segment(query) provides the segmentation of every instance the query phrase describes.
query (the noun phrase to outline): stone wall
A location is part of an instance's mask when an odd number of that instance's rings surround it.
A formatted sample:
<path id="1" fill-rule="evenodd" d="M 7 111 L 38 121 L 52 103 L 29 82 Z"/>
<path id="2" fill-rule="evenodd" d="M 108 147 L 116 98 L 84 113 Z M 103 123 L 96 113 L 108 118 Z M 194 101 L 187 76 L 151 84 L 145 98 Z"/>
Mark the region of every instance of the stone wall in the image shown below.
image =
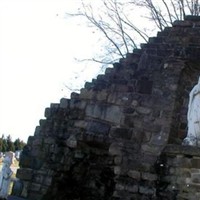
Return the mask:
<path id="1" fill-rule="evenodd" d="M 159 188 L 159 192 L 160 196 L 170 199 L 177 199 L 181 200 L 188 199 L 192 199 L 196 200 L 200 199 L 200 149 L 190 146 L 171 145 L 167 145 L 162 154 L 158 168 L 158 172 L 160 175 Z"/>
<path id="2" fill-rule="evenodd" d="M 45 113 L 46 119 L 40 121 L 40 126 L 36 127 L 35 136 L 30 136 L 27 145 L 23 151 L 17 176 L 20 180 L 22 190 L 17 192 L 19 196 L 32 200 L 49 199 L 53 200 L 70 199 L 104 200 L 163 199 L 199 199 L 199 174 L 200 164 L 199 149 L 194 147 L 189 151 L 190 147 L 181 146 L 182 140 L 186 136 L 187 126 L 187 113 L 188 95 L 191 89 L 197 82 L 200 72 L 200 17 L 187 17 L 185 21 L 176 21 L 172 27 L 167 27 L 163 32 L 159 32 L 155 38 L 150 38 L 148 44 L 142 44 L 140 49 L 135 50 L 110 68 L 106 69 L 105 74 L 99 76 L 91 82 L 86 83 L 80 94 L 72 93 L 70 99 L 63 99 L 57 104 L 51 104 L 50 108 L 46 108 Z"/>

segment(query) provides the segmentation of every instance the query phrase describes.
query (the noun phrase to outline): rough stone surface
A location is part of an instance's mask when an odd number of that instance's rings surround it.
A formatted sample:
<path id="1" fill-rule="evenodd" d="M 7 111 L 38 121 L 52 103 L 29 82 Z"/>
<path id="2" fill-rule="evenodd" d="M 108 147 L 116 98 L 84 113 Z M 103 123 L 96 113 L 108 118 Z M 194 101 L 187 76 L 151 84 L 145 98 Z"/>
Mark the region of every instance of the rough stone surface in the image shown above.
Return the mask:
<path id="1" fill-rule="evenodd" d="M 113 63 L 113 68 L 108 68 L 104 75 L 100 75 L 90 83 L 86 83 L 80 94 L 72 93 L 70 99 L 61 98 L 60 103 L 52 104 L 44 110 L 46 119 L 40 121 L 40 125 L 36 128 L 34 136 L 29 137 L 27 145 L 23 151 L 17 176 L 22 184 L 20 197 L 37 200 L 61 200 L 65 199 L 74 200 L 131 200 L 135 199 L 172 200 L 200 199 L 200 148 L 181 145 L 187 131 L 187 108 L 190 89 L 196 84 L 200 73 L 200 38 L 199 34 L 200 24 L 200 17 L 189 17 L 184 21 L 176 21 L 173 27 L 168 27 L 163 31 L 158 33 L 156 37 L 150 38 L 148 44 L 143 44 L 141 49 L 135 50 L 117 63 Z"/>

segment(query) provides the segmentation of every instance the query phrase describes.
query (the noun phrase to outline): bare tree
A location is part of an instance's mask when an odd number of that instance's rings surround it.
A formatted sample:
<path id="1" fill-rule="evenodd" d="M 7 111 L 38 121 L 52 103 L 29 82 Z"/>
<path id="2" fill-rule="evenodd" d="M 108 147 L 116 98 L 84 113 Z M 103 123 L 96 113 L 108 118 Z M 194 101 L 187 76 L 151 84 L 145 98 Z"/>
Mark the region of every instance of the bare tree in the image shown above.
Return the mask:
<path id="1" fill-rule="evenodd" d="M 124 57 L 134 49 L 139 48 L 141 43 L 147 42 L 149 37 L 158 31 L 162 31 L 166 27 L 172 25 L 175 20 L 184 20 L 186 15 L 194 15 L 198 16 L 200 13 L 200 4 L 198 0 L 97 0 L 93 1 L 89 0 L 79 0 L 82 1 L 77 13 L 66 13 L 66 17 L 76 17 L 80 18 L 81 24 L 85 21 L 87 27 L 95 34 L 98 39 L 97 43 L 98 47 L 97 52 L 95 49 L 95 56 L 88 58 L 77 58 L 77 61 L 90 61 L 98 63 L 100 67 L 105 69 L 108 65 L 113 63 Z M 65 84 L 67 89 L 70 91 L 78 91 L 72 85 L 68 86 Z"/>
<path id="2" fill-rule="evenodd" d="M 175 20 L 183 20 L 186 15 L 200 15 L 200 6 L 198 0 L 129 0 L 101 0 L 101 5 L 98 4 L 98 7 L 95 7 L 96 1 L 93 5 L 91 0 L 88 4 L 85 0 L 82 1 L 79 11 L 76 13 L 67 13 L 67 16 L 73 16 L 80 17 L 86 20 L 88 26 L 96 29 L 95 31 L 103 35 L 98 37 L 100 38 L 100 43 L 102 43 L 102 52 L 95 57 L 87 59 L 83 59 L 80 61 L 87 60 L 97 62 L 103 64 L 109 64 L 114 62 L 120 58 L 123 58 L 128 53 L 132 52 L 134 49 L 139 47 L 140 43 L 148 42 L 147 41 L 150 34 L 150 30 L 145 29 L 146 24 L 145 24 L 139 28 L 138 24 L 136 23 L 139 18 L 141 18 L 142 22 L 146 19 L 149 24 L 154 23 L 154 30 L 158 31 L 162 31 L 166 27 L 172 25 Z M 134 17 L 133 12 L 138 14 L 140 9 L 140 14 Z"/>
<path id="3" fill-rule="evenodd" d="M 151 0 L 144 0 L 136 1 L 138 0 L 133 0 L 129 3 L 146 9 L 147 13 L 146 17 L 148 18 L 155 23 L 157 28 L 162 31 L 166 26 L 168 26 L 172 25 L 175 20 L 182 20 L 184 19 L 186 15 L 194 15 L 198 16 L 200 11 L 200 7 L 199 2 L 198 0 L 162 0 L 158 2 L 159 1 Z"/>
<path id="4" fill-rule="evenodd" d="M 129 1 L 125 2 L 114 0 L 101 0 L 101 7 L 96 10 L 93 4 L 86 4 L 83 0 L 80 10 L 76 13 L 67 13 L 67 16 L 72 16 L 81 17 L 85 19 L 87 23 L 88 27 L 95 28 L 98 33 L 102 34 L 102 38 L 100 35 L 100 42 L 102 42 L 103 48 L 102 55 L 97 55 L 97 57 L 86 59 L 84 60 L 89 60 L 97 62 L 104 64 L 111 64 L 120 58 L 124 58 L 126 54 L 133 51 L 133 49 L 138 48 L 141 41 L 143 42 L 147 42 L 149 36 L 143 30 L 134 25 L 134 21 L 130 20 L 126 14 L 126 9 L 129 5 Z"/>

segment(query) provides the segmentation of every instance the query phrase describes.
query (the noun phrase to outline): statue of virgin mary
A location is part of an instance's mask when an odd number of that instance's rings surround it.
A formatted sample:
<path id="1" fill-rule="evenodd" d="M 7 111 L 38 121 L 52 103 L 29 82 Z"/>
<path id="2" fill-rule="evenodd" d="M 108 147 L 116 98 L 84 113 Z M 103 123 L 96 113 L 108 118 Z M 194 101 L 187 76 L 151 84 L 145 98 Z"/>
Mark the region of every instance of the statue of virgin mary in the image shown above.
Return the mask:
<path id="1" fill-rule="evenodd" d="M 198 82 L 195 86 L 194 86 L 189 95 L 188 113 L 187 114 L 188 128 L 187 137 L 184 139 L 183 144 L 185 145 L 200 146 L 200 76 Z"/>

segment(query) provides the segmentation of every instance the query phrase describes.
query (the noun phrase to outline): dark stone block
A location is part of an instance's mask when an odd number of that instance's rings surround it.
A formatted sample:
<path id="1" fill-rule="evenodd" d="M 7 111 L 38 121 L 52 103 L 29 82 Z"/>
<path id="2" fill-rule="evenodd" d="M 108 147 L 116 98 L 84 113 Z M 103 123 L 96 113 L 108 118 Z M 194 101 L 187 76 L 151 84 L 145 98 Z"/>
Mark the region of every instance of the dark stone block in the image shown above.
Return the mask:
<path id="1" fill-rule="evenodd" d="M 102 80 L 97 80 L 97 81 L 94 87 L 93 88 L 94 91 L 102 90 L 107 88 L 108 87 L 108 83 L 106 81 Z"/>
<path id="2" fill-rule="evenodd" d="M 195 21 L 199 22 L 200 20 L 200 16 L 192 15 L 186 15 L 185 18 L 186 19 L 184 20 Z"/>
<path id="3" fill-rule="evenodd" d="M 116 70 L 118 70 L 122 68 L 122 64 L 120 63 L 114 63 L 113 66 Z"/>
<path id="4" fill-rule="evenodd" d="M 131 107 L 125 107 L 123 110 L 124 113 L 129 114 L 130 114 L 134 113 L 135 109 Z"/>
<path id="5" fill-rule="evenodd" d="M 85 89 L 90 89 L 94 87 L 94 84 L 90 82 L 86 82 L 84 86 Z"/>
<path id="6" fill-rule="evenodd" d="M 181 123 L 180 128 L 181 129 L 185 130 L 187 127 L 187 123 Z"/>
<path id="7" fill-rule="evenodd" d="M 140 80 L 139 82 L 138 80 L 138 85 L 139 89 L 138 87 L 138 92 L 142 94 L 151 94 L 152 92 L 153 81 L 145 80 Z"/>
<path id="8" fill-rule="evenodd" d="M 113 79 L 112 82 L 113 84 L 126 85 L 127 85 L 128 81 L 127 81 L 123 79 Z"/>
<path id="9" fill-rule="evenodd" d="M 12 193 L 12 195 L 16 196 L 20 196 L 22 192 L 23 186 L 23 182 L 20 180 L 15 180 L 13 184 Z"/>
<path id="10" fill-rule="evenodd" d="M 28 196 L 28 200 L 42 200 L 43 198 L 43 194 L 38 193 L 38 192 L 33 191 L 29 193 Z"/>
<path id="11" fill-rule="evenodd" d="M 141 54 L 142 53 L 142 49 L 134 49 L 133 52 L 135 54 Z"/>
<path id="12" fill-rule="evenodd" d="M 46 118 L 50 118 L 51 116 L 51 109 L 50 108 L 46 108 L 45 111 L 44 115 Z"/>
<path id="13" fill-rule="evenodd" d="M 131 128 L 132 127 L 134 127 L 134 121 L 135 121 L 133 116 L 131 116 L 127 115 L 126 117 L 125 115 L 124 123 L 125 125 Z"/>
<path id="14" fill-rule="evenodd" d="M 114 138 L 116 138 L 127 139 L 127 140 L 131 139 L 132 135 L 132 131 L 128 128 L 113 128 L 112 130 L 111 128 L 110 136 Z"/>
<path id="15" fill-rule="evenodd" d="M 22 180 L 29 181 L 27 180 L 32 180 L 33 174 L 33 169 L 29 168 L 19 168 L 17 171 L 17 178 L 21 179 Z M 17 187 L 20 187 L 20 183 L 19 186 Z"/>
<path id="16" fill-rule="evenodd" d="M 50 108 L 52 108 L 56 109 L 60 107 L 60 104 L 56 103 L 51 103 Z"/>
<path id="17" fill-rule="evenodd" d="M 103 80 L 101 81 L 106 80 L 106 76 L 104 74 L 100 74 L 97 76 L 97 80 Z"/>
<path id="18" fill-rule="evenodd" d="M 36 158 L 33 158 L 32 161 L 32 167 L 30 168 L 35 169 L 37 170 L 41 168 L 44 162 L 44 160 Z"/>
<path id="19" fill-rule="evenodd" d="M 183 155 L 192 157 L 193 156 L 199 156 L 200 154 L 200 147 L 192 146 L 186 146 L 171 144 L 169 144 L 165 147 L 164 152 L 164 153 L 169 154 L 175 155 L 178 154 L 180 155 L 181 154 Z"/>
<path id="20" fill-rule="evenodd" d="M 161 130 L 162 126 L 158 124 L 154 124 L 151 122 L 143 122 L 143 130 L 147 131 L 151 131 L 155 133 L 159 133 Z"/>
<path id="21" fill-rule="evenodd" d="M 110 125 L 99 121 L 90 121 L 89 123 L 88 121 L 87 130 L 89 132 L 93 132 L 99 134 L 108 135 L 108 134 L 110 130 Z"/>
<path id="22" fill-rule="evenodd" d="M 78 99 L 80 94 L 75 92 L 72 92 L 71 95 L 71 99 Z"/>
<path id="23" fill-rule="evenodd" d="M 105 72 L 105 76 L 106 75 L 110 74 L 114 72 L 114 69 L 112 68 L 106 68 Z"/>

